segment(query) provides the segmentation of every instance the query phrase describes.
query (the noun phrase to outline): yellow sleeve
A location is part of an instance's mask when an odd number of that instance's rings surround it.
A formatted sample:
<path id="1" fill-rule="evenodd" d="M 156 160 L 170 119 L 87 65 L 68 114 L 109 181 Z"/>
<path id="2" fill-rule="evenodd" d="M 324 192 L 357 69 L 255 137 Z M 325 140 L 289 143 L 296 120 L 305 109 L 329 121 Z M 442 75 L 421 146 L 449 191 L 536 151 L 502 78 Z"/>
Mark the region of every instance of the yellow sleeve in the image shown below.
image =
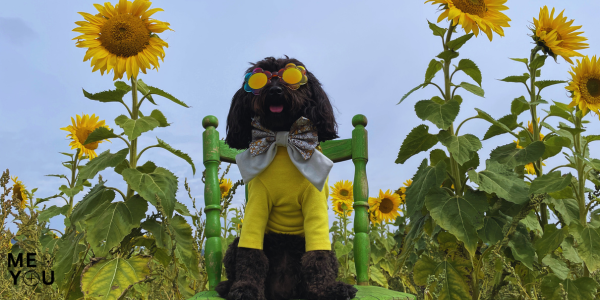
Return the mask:
<path id="1" fill-rule="evenodd" d="M 324 250 L 331 250 L 331 243 L 329 237 L 329 227 L 327 205 L 327 197 L 329 193 L 328 188 L 328 180 L 326 180 L 323 190 L 319 192 L 312 184 L 308 186 L 303 195 L 302 211 L 304 218 L 305 241 L 306 241 L 305 251 Z"/>
<path id="2" fill-rule="evenodd" d="M 257 249 L 263 250 L 264 235 L 268 219 L 272 206 L 268 192 L 262 181 L 258 178 L 255 178 L 248 183 L 248 201 L 246 205 L 243 224 L 238 247 Z"/>

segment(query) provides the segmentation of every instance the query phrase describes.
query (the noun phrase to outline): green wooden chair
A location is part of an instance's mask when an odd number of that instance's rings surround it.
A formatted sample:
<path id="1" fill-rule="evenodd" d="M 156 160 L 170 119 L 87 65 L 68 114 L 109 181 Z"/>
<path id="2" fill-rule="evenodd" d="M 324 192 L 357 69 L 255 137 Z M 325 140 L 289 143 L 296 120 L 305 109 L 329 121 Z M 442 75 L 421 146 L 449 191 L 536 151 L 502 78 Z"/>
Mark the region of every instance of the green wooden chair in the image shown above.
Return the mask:
<path id="1" fill-rule="evenodd" d="M 369 227 L 368 210 L 368 185 L 366 171 L 366 166 L 368 159 L 367 131 L 365 127 L 367 123 L 367 118 L 360 114 L 353 117 L 352 122 L 354 128 L 351 139 L 331 140 L 320 144 L 324 155 L 335 163 L 350 160 L 354 163 L 355 167 L 353 191 L 354 199 L 353 207 L 355 211 L 354 222 L 355 237 L 354 242 L 354 253 L 357 276 L 357 285 L 358 293 L 354 299 L 374 299 L 385 300 L 416 299 L 414 295 L 389 290 L 381 287 L 369 286 L 368 268 L 369 264 L 370 246 L 368 234 Z M 203 133 L 203 162 L 206 169 L 204 197 L 205 203 L 206 226 L 205 230 L 206 240 L 204 257 L 208 275 L 209 290 L 197 294 L 188 300 L 214 300 L 221 299 L 214 289 L 220 281 L 223 255 L 221 241 L 221 230 L 220 217 L 221 211 L 218 172 L 218 166 L 221 161 L 235 163 L 235 156 L 242 151 L 229 148 L 224 141 L 219 139 L 219 134 L 216 129 L 219 121 L 213 116 L 208 116 L 203 119 L 202 124 L 205 129 Z"/>

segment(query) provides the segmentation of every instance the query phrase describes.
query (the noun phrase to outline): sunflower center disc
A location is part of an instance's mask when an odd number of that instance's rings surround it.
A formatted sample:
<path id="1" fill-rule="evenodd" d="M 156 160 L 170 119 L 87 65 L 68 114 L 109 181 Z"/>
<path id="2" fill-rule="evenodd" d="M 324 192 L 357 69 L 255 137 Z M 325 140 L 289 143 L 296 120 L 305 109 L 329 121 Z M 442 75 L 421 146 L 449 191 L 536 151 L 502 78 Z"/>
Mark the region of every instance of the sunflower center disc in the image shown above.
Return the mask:
<path id="1" fill-rule="evenodd" d="M 346 190 L 341 190 L 340 193 L 340 195 L 344 196 L 348 196 L 349 194 L 350 193 Z"/>
<path id="2" fill-rule="evenodd" d="M 473 15 L 476 15 L 480 17 L 484 17 L 487 10 L 486 4 L 485 4 L 484 0 L 454 0 L 453 2 L 456 7 L 463 12 L 466 13 Z"/>
<path id="3" fill-rule="evenodd" d="M 586 84 L 587 90 L 590 95 L 595 98 L 599 96 L 600 96 L 600 80 L 596 78 L 589 78 Z M 593 99 L 596 100 L 595 103 L 600 102 L 600 99 Z"/>
<path id="4" fill-rule="evenodd" d="M 119 56 L 128 57 L 136 55 L 144 49 L 149 44 L 150 32 L 146 27 L 144 23 L 141 19 L 128 14 L 118 15 L 107 20 L 103 27 L 101 28 L 99 39 L 103 47 L 107 49 L 111 53 Z"/>
<path id="5" fill-rule="evenodd" d="M 87 129 L 78 129 L 76 133 L 78 139 L 82 145 L 84 145 L 84 147 L 90 150 L 94 150 L 97 149 L 99 143 L 97 142 L 89 143 L 87 144 L 83 144 L 92 132 L 91 130 Z"/>
<path id="6" fill-rule="evenodd" d="M 383 198 L 385 199 L 382 199 L 379 209 L 382 213 L 387 213 L 391 212 L 393 208 L 393 201 L 387 198 Z"/>
<path id="7" fill-rule="evenodd" d="M 225 186 L 221 186 L 220 189 L 221 193 L 224 193 L 226 191 L 226 187 Z"/>

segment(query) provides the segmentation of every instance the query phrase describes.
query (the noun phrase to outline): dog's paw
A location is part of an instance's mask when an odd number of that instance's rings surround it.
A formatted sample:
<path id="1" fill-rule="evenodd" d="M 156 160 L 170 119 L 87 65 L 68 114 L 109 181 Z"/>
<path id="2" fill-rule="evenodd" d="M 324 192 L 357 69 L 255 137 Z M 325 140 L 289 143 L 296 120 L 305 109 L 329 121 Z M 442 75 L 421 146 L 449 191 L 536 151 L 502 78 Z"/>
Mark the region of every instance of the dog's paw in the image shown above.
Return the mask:
<path id="1" fill-rule="evenodd" d="M 330 285 L 325 287 L 321 290 L 316 293 L 307 293 L 307 300 L 349 300 L 354 298 L 358 290 L 351 285 L 341 282 L 335 282 Z"/>
<path id="2" fill-rule="evenodd" d="M 264 291 L 260 291 L 255 283 L 251 282 L 241 281 L 236 281 L 231 287 L 229 293 L 226 298 L 228 300 L 266 300 L 264 295 Z"/>
<path id="3" fill-rule="evenodd" d="M 222 281 L 215 287 L 215 291 L 219 294 L 220 297 L 225 298 L 226 298 L 229 293 L 232 283 L 230 280 L 225 280 L 227 281 Z"/>

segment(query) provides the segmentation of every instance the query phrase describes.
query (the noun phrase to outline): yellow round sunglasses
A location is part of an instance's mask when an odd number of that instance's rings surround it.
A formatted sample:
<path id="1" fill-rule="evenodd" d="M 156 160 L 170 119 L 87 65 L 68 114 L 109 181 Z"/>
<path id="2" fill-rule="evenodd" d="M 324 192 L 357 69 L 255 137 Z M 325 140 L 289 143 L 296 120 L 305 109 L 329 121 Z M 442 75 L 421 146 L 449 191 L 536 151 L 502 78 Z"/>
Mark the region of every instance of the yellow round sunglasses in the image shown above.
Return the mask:
<path id="1" fill-rule="evenodd" d="M 244 91 L 251 92 L 255 95 L 259 95 L 261 89 L 270 82 L 271 79 L 278 76 L 288 88 L 295 90 L 306 83 L 308 79 L 306 75 L 306 69 L 302 66 L 297 66 L 293 63 L 289 63 L 277 72 L 272 72 L 266 71 L 261 68 L 255 68 L 252 72 L 245 75 Z"/>

